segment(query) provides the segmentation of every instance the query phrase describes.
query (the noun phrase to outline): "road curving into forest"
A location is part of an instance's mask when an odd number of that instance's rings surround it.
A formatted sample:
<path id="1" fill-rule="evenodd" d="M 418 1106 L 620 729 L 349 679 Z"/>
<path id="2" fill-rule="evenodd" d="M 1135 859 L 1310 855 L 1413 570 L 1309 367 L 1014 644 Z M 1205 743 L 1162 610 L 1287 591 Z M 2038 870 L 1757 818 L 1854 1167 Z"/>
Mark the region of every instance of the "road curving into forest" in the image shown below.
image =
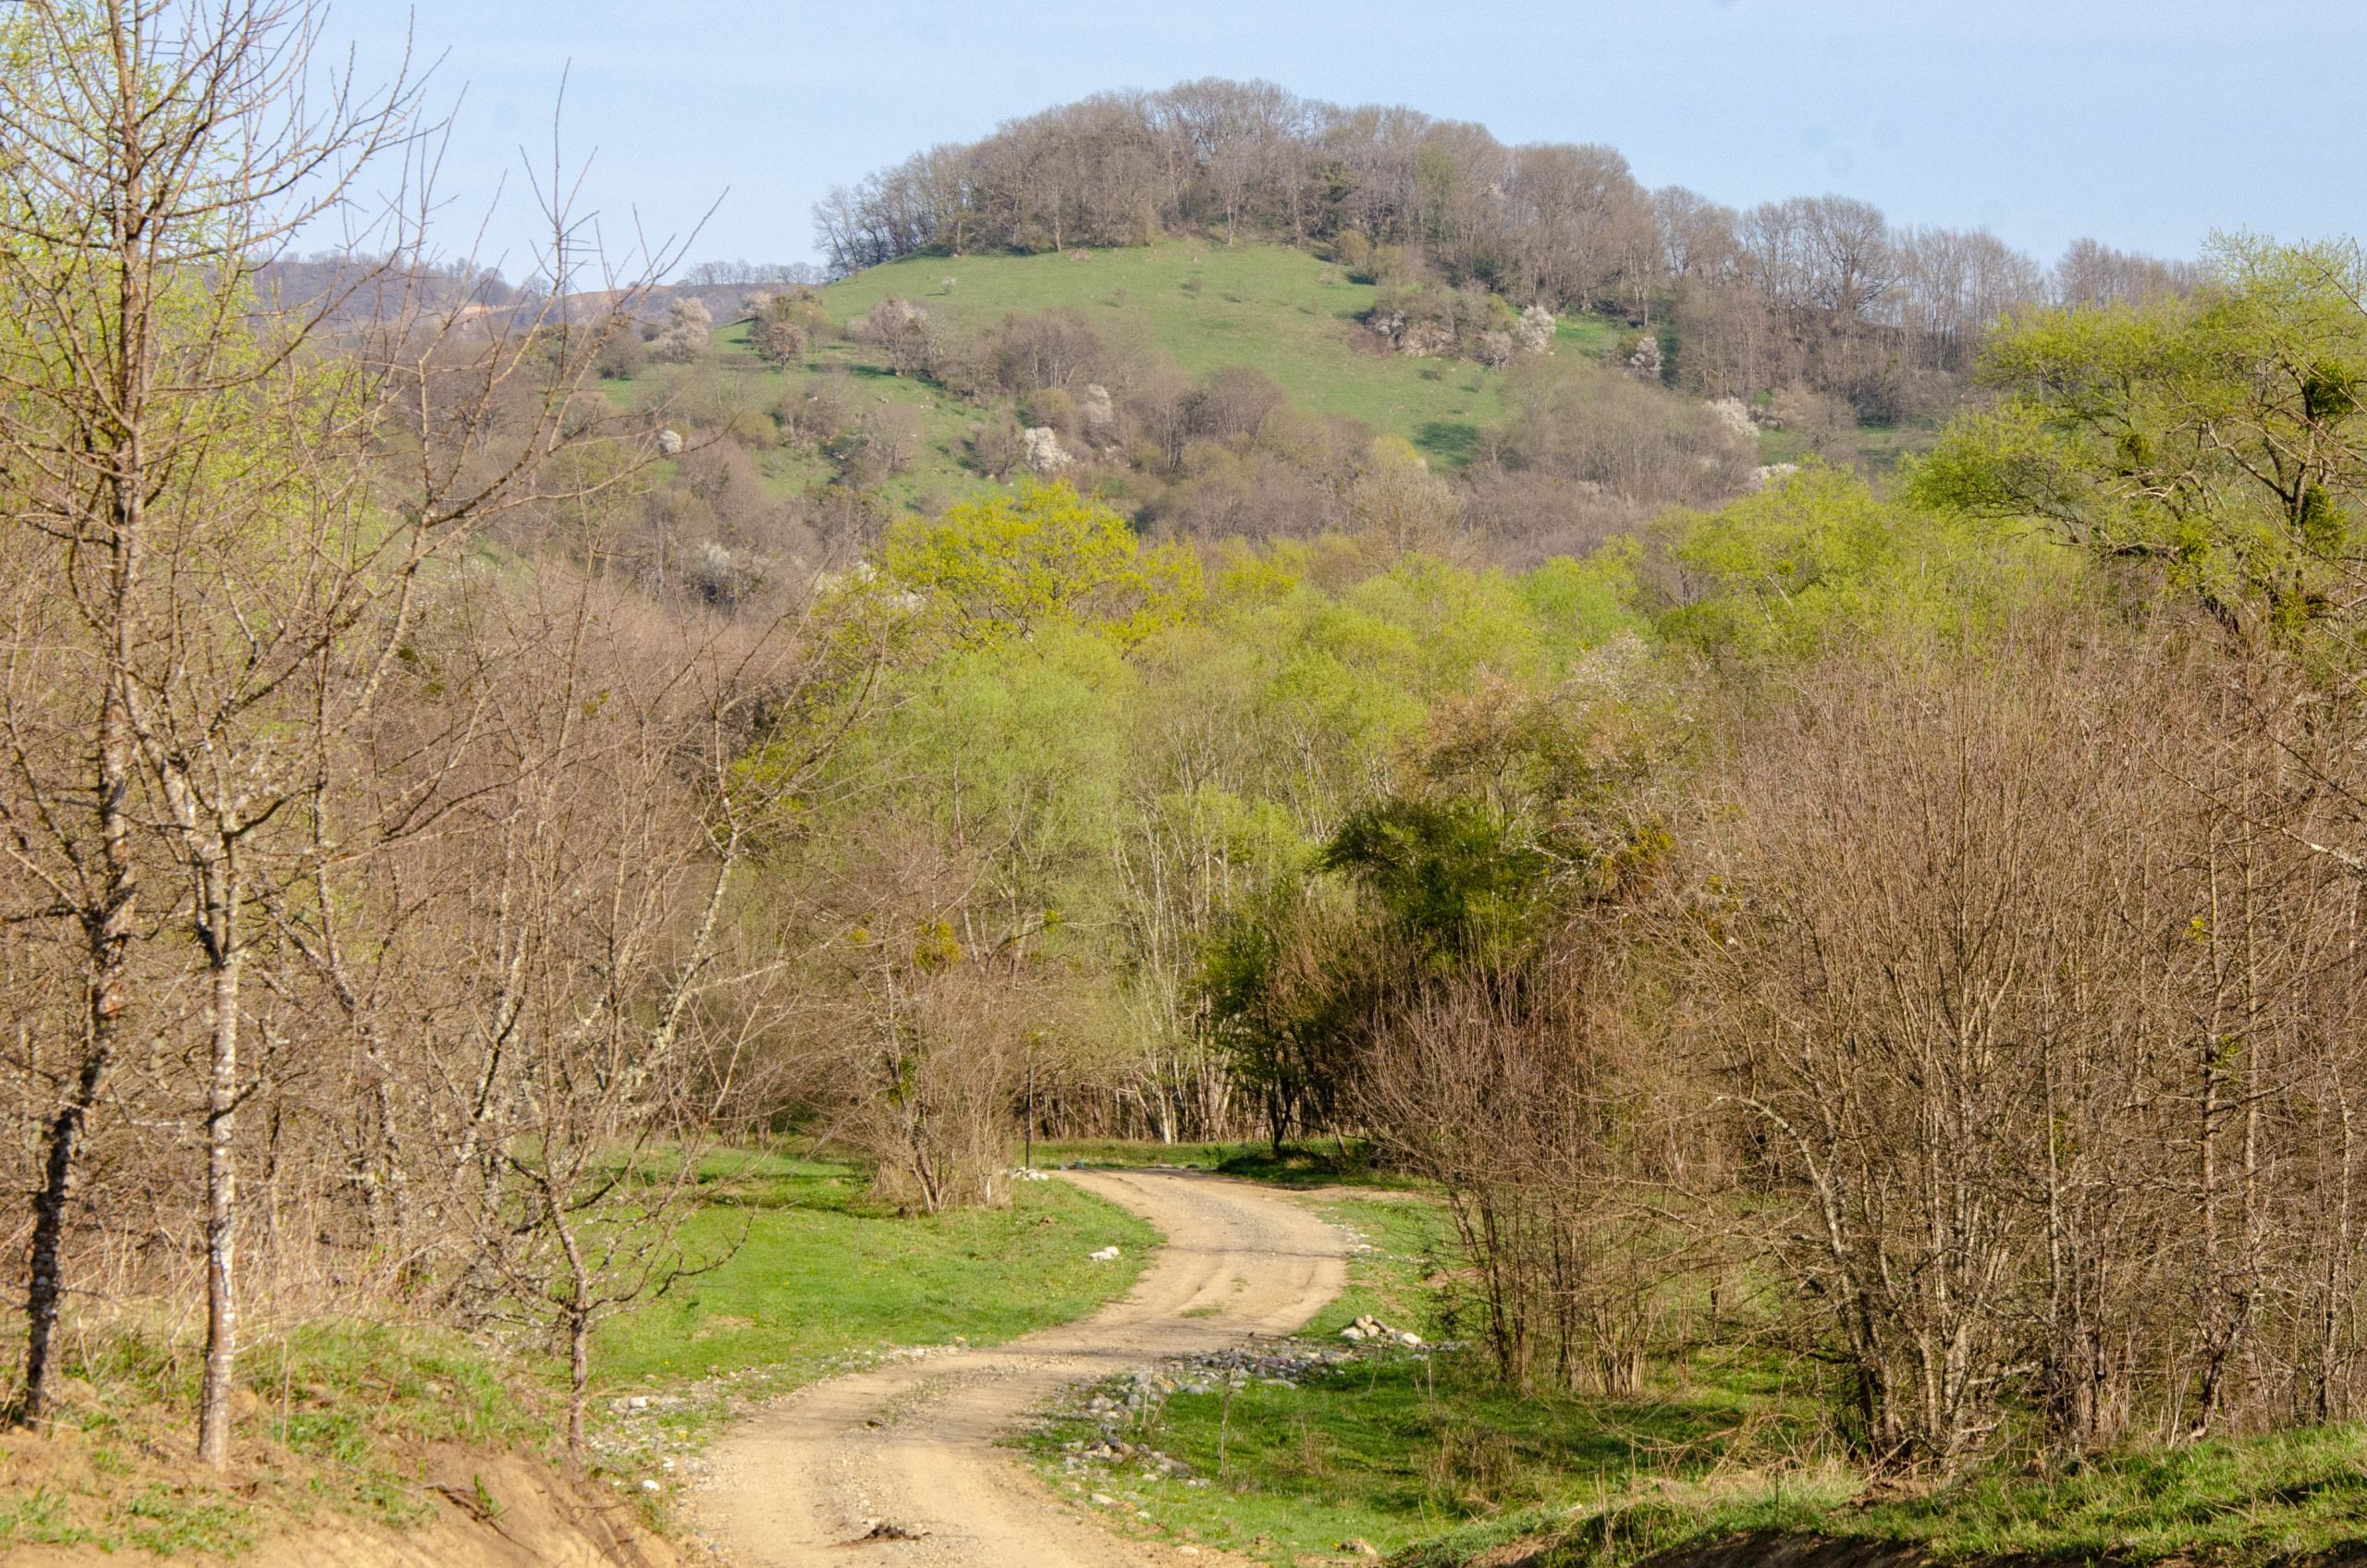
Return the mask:
<path id="1" fill-rule="evenodd" d="M 1287 1192 L 1184 1171 L 1061 1172 L 1068 1181 L 1145 1217 L 1168 1238 L 1133 1291 L 1089 1317 L 987 1350 L 880 1367 L 816 1383 L 736 1425 L 713 1452 L 711 1482 L 697 1495 L 697 1520 L 737 1568 L 797 1568 L 850 1562 L 1000 1568 L 1171 1568 L 1227 1561 L 1214 1549 L 1123 1538 L 1099 1526 L 1093 1513 L 1061 1501 L 997 1442 L 1068 1383 L 1119 1374 L 1165 1356 L 1209 1352 L 1295 1330 L 1343 1287 L 1345 1238 Z M 914 1533 L 914 1539 L 865 1537 L 882 1521 Z"/>

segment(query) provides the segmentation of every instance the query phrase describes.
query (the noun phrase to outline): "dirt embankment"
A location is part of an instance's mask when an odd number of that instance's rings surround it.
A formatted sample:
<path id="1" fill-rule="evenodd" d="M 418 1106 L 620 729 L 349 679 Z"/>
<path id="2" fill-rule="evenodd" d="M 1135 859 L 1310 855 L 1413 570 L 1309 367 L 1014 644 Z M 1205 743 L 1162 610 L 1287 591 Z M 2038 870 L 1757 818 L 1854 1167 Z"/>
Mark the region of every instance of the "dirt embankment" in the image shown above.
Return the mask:
<path id="1" fill-rule="evenodd" d="M 550 1467 L 523 1457 L 439 1445 L 421 1452 L 423 1477 L 412 1488 L 435 1511 L 435 1518 L 399 1531 L 325 1513 L 309 1525 L 265 1537 L 237 1559 L 242 1568 L 681 1568 L 674 1549 L 644 1529 L 628 1500 L 575 1487 Z M 0 1554 L 7 1568 L 114 1568 L 192 1561 L 189 1554 L 85 1546 L 25 1546 Z M 73 1462 L 67 1452 L 43 1453 L 51 1445 L 18 1436 L 6 1454 L 13 1483 L 33 1489 L 28 1467 Z"/>

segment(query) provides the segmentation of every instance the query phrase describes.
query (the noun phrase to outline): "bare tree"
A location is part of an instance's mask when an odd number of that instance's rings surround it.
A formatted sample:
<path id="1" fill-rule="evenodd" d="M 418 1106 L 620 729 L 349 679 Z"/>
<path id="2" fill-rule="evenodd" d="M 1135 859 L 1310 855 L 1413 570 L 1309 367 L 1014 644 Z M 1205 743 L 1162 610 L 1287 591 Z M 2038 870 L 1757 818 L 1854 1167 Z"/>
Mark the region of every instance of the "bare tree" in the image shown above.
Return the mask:
<path id="1" fill-rule="evenodd" d="M 20 858 L 51 889 L 50 913 L 83 928 L 90 997 L 81 1060 L 55 1119 L 35 1219 L 24 1417 L 43 1415 L 57 1307 L 58 1246 L 80 1140 L 140 998 L 128 990 L 141 883 L 135 837 L 153 832 L 160 863 L 188 882 L 176 908 L 202 953 L 209 991 L 207 1351 L 198 1450 L 208 1464 L 225 1463 L 237 1319 L 235 1136 L 246 915 L 261 880 L 300 871 L 274 839 L 339 731 L 362 723 L 417 619 L 423 572 L 464 524 L 524 497 L 570 424 L 565 411 L 617 318 L 557 327 L 556 356 L 533 321 L 491 326 L 458 300 L 433 312 L 399 302 L 356 338 L 326 344 L 326 324 L 386 267 L 358 263 L 319 295 L 291 305 L 258 295 L 252 272 L 307 226 L 348 213 L 362 168 L 421 146 L 416 92 L 404 80 L 372 97 L 317 71 L 317 6 L 252 3 L 210 11 L 167 0 L 118 0 L 95 12 L 28 6 L 13 36 L 24 61 L 0 81 L 0 126 L 18 151 L 0 176 L 0 285 L 14 324 L 0 377 L 11 396 L 0 422 L 14 516 L 47 543 L 74 609 L 87 780 L 77 785 L 22 724 L 10 762 Z M 423 193 L 380 213 L 394 255 L 416 247 Z M 408 458 L 394 470 L 375 461 L 388 430 L 406 427 Z"/>

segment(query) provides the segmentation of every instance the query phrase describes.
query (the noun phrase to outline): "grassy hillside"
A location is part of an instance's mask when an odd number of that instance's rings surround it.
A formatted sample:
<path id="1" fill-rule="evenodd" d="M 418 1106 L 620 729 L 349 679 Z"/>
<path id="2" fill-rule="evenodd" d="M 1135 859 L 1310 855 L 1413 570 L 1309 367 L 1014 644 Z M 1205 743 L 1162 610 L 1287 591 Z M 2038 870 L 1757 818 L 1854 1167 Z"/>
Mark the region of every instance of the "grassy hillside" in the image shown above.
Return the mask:
<path id="1" fill-rule="evenodd" d="M 890 295 L 902 295 L 947 325 L 972 330 L 997 322 L 1006 312 L 1076 309 L 1107 338 L 1145 338 L 1195 375 L 1234 365 L 1251 365 L 1271 377 L 1298 407 L 1314 413 L 1352 415 L 1380 432 L 1404 435 L 1436 464 L 1461 466 L 1480 426 L 1502 421 L 1502 375 L 1471 362 L 1372 352 L 1370 333 L 1355 318 L 1369 308 L 1378 290 L 1306 251 L 1269 245 L 1222 246 L 1180 239 L 1134 250 L 1038 254 L 912 258 L 866 270 L 822 291 L 833 320 L 851 321 Z M 1598 353 L 1616 334 L 1614 323 L 1581 316 L 1560 325 L 1562 350 Z"/>
<path id="2" fill-rule="evenodd" d="M 1468 462 L 1482 428 L 1504 421 L 1503 375 L 1469 361 L 1385 353 L 1358 319 L 1378 291 L 1306 251 L 1269 245 L 1218 246 L 1173 240 L 1145 249 L 1055 254 L 913 258 L 867 270 L 821 290 L 830 319 L 843 327 L 892 294 L 914 301 L 942 328 L 963 335 L 994 326 L 1008 313 L 1066 308 L 1081 312 L 1105 342 L 1156 349 L 1194 376 L 1245 364 L 1268 374 L 1303 411 L 1355 417 L 1380 434 L 1403 435 L 1441 471 Z M 859 404 L 906 403 L 919 415 L 926 447 L 912 467 L 879 485 L 884 499 L 900 508 L 959 499 L 994 486 L 969 467 L 965 445 L 972 428 L 1010 400 L 969 402 L 919 379 L 892 375 L 876 349 L 846 340 L 817 343 L 800 364 L 769 365 L 752 351 L 748 322 L 723 322 L 713 335 L 715 360 L 697 368 L 652 364 L 633 376 L 604 384 L 619 406 L 669 407 L 702 430 L 734 421 L 768 485 L 781 494 L 803 492 L 835 476 L 833 462 L 812 447 L 773 442 L 771 412 L 803 395 L 812 375 L 844 369 Z M 1578 317 L 1560 324 L 1562 353 L 1598 354 L 1625 328 L 1603 317 Z"/>

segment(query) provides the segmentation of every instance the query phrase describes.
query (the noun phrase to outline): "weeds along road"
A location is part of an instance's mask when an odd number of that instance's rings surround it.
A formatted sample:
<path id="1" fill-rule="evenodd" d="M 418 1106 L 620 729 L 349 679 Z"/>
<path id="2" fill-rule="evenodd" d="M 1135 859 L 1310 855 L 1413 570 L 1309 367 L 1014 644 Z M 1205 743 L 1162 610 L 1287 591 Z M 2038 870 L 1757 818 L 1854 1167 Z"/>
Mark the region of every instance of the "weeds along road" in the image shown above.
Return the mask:
<path id="1" fill-rule="evenodd" d="M 1226 1561 L 1210 1547 L 1186 1557 L 1180 1543 L 1129 1541 L 1102 1529 L 1090 1513 L 1061 1503 L 997 1441 L 1067 1383 L 1122 1373 L 1163 1356 L 1210 1351 L 1296 1329 L 1339 1291 L 1344 1280 L 1343 1237 L 1285 1192 L 1213 1177 L 1155 1171 L 1062 1172 L 1080 1186 L 1146 1217 L 1168 1238 L 1134 1291 L 1090 1317 L 977 1353 L 881 1368 L 816 1383 L 736 1426 L 714 1451 L 714 1482 L 698 1497 L 697 1518 L 738 1568 L 793 1568 L 848 1561 L 848 1547 L 882 1521 L 916 1533 L 917 1539 L 865 1539 L 858 1553 L 866 1562 L 992 1568 L 1170 1568 Z"/>

